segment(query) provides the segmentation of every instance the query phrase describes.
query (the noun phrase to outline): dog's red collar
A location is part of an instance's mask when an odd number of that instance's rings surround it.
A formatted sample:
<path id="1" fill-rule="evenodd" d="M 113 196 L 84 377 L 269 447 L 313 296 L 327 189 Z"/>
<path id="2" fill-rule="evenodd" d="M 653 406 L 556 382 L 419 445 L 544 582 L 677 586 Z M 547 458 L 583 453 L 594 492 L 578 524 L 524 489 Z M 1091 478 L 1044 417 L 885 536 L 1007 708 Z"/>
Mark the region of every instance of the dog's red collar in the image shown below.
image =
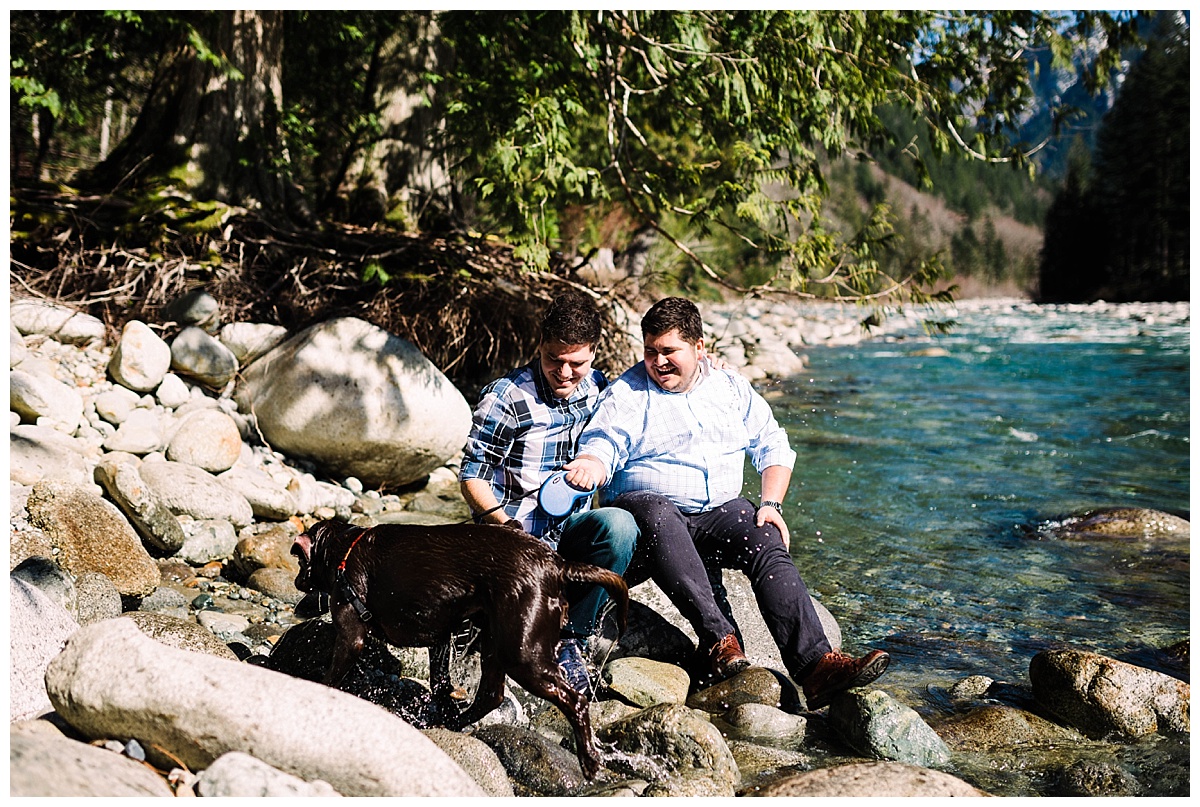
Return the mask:
<path id="1" fill-rule="evenodd" d="M 369 622 L 373 616 L 363 601 L 354 590 L 345 576 L 345 568 L 350 555 L 357 544 L 370 530 L 363 528 L 355 537 L 335 573 L 335 577 L 343 594 L 358 614 L 360 619 L 365 623 Z"/>
<path id="2" fill-rule="evenodd" d="M 363 528 L 355 537 L 351 543 L 337 570 L 339 572 L 344 572 L 349 556 L 357 544 L 370 530 L 367 528 Z"/>

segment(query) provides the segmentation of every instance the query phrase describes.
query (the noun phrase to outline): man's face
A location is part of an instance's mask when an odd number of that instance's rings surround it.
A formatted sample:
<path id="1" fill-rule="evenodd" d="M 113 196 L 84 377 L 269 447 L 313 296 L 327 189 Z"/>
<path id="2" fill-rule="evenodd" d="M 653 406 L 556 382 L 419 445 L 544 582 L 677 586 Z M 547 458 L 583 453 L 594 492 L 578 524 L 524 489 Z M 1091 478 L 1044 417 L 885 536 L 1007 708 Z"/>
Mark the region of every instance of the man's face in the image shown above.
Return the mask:
<path id="1" fill-rule="evenodd" d="M 538 348 L 542 372 L 549 384 L 555 397 L 561 399 L 568 399 L 585 377 L 591 372 L 595 346 L 587 344 L 569 345 L 556 341 L 541 343 Z"/>
<path id="2" fill-rule="evenodd" d="M 691 388 L 697 377 L 703 349 L 703 339 L 694 343 L 684 340 L 676 328 L 663 334 L 653 335 L 647 334 L 644 338 L 644 361 L 649 377 L 661 388 L 669 392 L 686 392 Z"/>

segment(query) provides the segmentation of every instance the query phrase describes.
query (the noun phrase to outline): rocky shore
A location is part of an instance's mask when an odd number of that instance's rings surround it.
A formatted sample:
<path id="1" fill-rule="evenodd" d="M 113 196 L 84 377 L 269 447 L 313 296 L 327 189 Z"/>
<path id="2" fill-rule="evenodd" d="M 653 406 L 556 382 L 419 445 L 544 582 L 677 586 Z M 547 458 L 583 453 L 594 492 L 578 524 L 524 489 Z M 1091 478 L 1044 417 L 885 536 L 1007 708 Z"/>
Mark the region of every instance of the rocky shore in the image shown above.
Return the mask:
<path id="1" fill-rule="evenodd" d="M 598 780 L 586 782 L 571 747 L 571 730 L 558 710 L 511 685 L 504 706 L 462 734 L 429 726 L 426 651 L 373 643 L 338 691 L 318 684 L 332 650 L 332 627 L 295 589 L 292 538 L 317 519 L 443 524 L 469 517 L 456 485 L 455 463 L 469 424 L 470 403 L 408 343 L 358 320 L 335 320 L 294 335 L 262 323 L 221 323 L 218 305 L 201 292 L 174 306 L 175 324 L 132 322 L 112 345 L 98 320 L 35 300 L 13 300 L 10 312 L 10 796 L 171 795 L 823 796 L 983 795 L 975 771 L 1017 765 L 1046 781 L 1044 792 L 1061 795 L 1138 795 L 1145 787 L 1113 761 L 1116 750 L 1159 737 L 1188 736 L 1190 687 L 1177 677 L 1069 647 L 1031 657 L 1026 688 L 978 676 L 940 683 L 954 707 L 952 716 L 928 721 L 881 686 L 840 695 L 828 709 L 810 713 L 784 669 L 743 576 L 726 573 L 727 588 L 754 667 L 725 683 L 696 691 L 689 672 L 696 637 L 653 583 L 634 588 L 630 628 L 618 641 L 610 621 L 591 646 L 602 687 L 590 710 L 607 763 Z M 755 381 L 801 371 L 804 348 L 866 339 L 856 310 L 751 303 L 704 309 L 716 350 Z M 1130 509 L 1065 522 L 1096 533 L 1178 539 L 1190 525 L 1171 515 Z M 840 628 L 818 603 L 830 643 L 841 646 Z M 917 326 L 910 314 L 885 324 L 876 335 Z M 1187 669 L 1188 642 L 1163 651 Z M 456 668 L 470 689 L 470 657 Z"/>

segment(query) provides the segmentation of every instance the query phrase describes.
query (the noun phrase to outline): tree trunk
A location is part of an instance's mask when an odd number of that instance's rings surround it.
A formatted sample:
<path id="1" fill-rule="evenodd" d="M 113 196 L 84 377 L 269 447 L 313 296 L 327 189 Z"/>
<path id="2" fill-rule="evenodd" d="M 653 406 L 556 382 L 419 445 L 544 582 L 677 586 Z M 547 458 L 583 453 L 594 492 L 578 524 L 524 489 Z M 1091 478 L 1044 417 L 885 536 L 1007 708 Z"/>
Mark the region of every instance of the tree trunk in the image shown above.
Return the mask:
<path id="1" fill-rule="evenodd" d="M 198 200 L 212 200 L 261 211 L 266 216 L 307 219 L 287 175 L 287 156 L 281 147 L 278 128 L 281 104 L 281 62 L 283 43 L 283 11 L 223 11 L 204 14 L 206 38 L 223 63 L 218 66 L 202 58 L 193 45 L 182 37 L 160 60 L 147 99 L 133 128 L 112 154 L 79 181 L 82 186 L 111 192 L 133 186 L 152 186 L 165 181 Z"/>
<path id="2" fill-rule="evenodd" d="M 448 168 L 438 144 L 442 117 L 436 106 L 436 89 L 422 78 L 437 67 L 439 60 L 447 57 L 439 48 L 440 38 L 436 19 L 428 13 L 415 14 L 391 36 L 378 53 L 378 64 L 372 64 L 373 99 L 384 121 L 384 135 L 370 147 L 356 151 L 345 170 L 336 193 L 348 202 L 348 218 L 366 224 L 387 218 L 408 229 L 442 227 L 460 220 L 459 202 Z"/>

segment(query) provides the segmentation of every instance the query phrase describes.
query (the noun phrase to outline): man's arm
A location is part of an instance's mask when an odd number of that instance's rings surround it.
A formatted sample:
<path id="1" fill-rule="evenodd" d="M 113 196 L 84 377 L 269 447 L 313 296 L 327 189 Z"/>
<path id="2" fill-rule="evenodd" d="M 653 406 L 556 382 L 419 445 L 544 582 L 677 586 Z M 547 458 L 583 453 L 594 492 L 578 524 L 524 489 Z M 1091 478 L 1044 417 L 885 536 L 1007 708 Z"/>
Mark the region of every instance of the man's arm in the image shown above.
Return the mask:
<path id="1" fill-rule="evenodd" d="M 495 496 L 490 483 L 480 478 L 464 479 L 459 485 L 464 499 L 471 509 L 472 513 L 486 513 L 482 519 L 483 523 L 503 524 L 511 519 L 503 509 L 492 509 L 499 508 L 499 502 Z"/>

